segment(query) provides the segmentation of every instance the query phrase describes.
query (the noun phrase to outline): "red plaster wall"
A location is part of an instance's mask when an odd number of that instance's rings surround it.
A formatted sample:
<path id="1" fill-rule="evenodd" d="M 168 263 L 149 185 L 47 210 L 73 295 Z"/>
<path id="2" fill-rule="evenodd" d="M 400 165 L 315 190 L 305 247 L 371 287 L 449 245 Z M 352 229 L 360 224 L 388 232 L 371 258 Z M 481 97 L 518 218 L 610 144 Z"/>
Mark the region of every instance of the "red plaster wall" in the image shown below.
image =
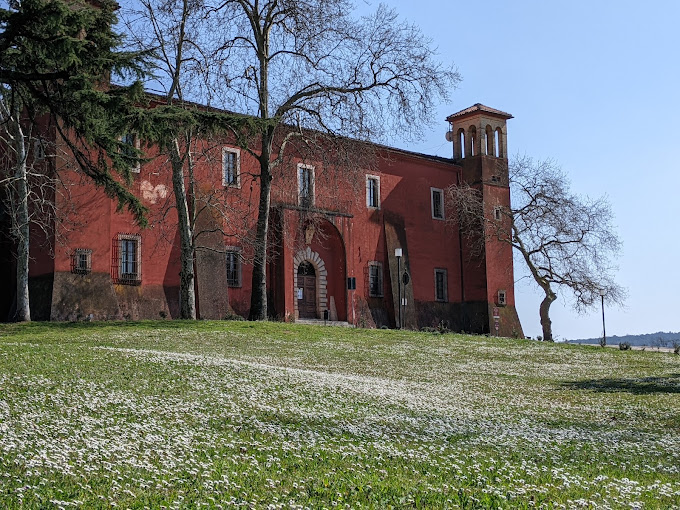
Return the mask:
<path id="1" fill-rule="evenodd" d="M 328 297 L 334 296 L 339 320 L 351 320 L 351 303 L 346 287 L 346 277 L 354 276 L 357 283 L 356 296 L 368 299 L 367 262 L 378 261 L 383 264 L 384 298 L 371 300 L 394 316 L 388 261 L 393 255 L 388 248 L 385 233 L 385 222 L 397 225 L 407 253 L 413 299 L 417 302 L 434 302 L 434 268 L 447 269 L 449 302 L 474 301 L 495 301 L 499 287 L 507 290 L 508 304 L 513 305 L 512 254 L 506 247 L 489 247 L 486 261 L 473 259 L 462 245 L 454 222 L 432 219 L 430 188 L 445 189 L 462 178 L 462 167 L 451 162 L 393 150 L 386 150 L 381 153 L 377 172 L 339 173 L 313 162 L 316 176 L 315 207 L 338 214 L 326 213 L 332 223 L 323 224 L 324 235 L 312 241 L 312 249 L 321 255 L 328 271 Z M 56 250 L 53 272 L 71 272 L 71 252 L 76 248 L 92 248 L 92 268 L 94 273 L 109 274 L 111 270 L 112 242 L 118 233 L 139 233 L 142 237 L 142 281 L 139 299 L 144 299 L 144 289 L 175 289 L 179 286 L 179 240 L 177 232 L 169 161 L 156 148 L 146 147 L 146 154 L 150 159 L 133 178 L 132 189 L 149 209 L 150 226 L 144 230 L 138 227 L 129 213 L 116 210 L 115 203 L 72 170 L 62 167 L 61 174 L 70 187 L 70 197 L 57 199 L 60 210 L 73 212 L 73 228 L 65 232 L 67 243 Z M 241 150 L 241 187 L 223 188 L 222 181 L 221 149 L 228 141 L 214 141 L 199 143 L 196 165 L 197 194 L 217 192 L 231 209 L 224 245 L 243 246 L 242 287 L 226 289 L 231 307 L 239 314 L 247 316 L 249 310 L 252 253 L 239 236 L 255 225 L 259 195 L 257 160 Z M 268 267 L 270 287 L 278 314 L 284 317 L 294 311 L 293 274 L 293 249 L 286 238 L 274 239 L 279 252 Z M 294 229 L 298 226 L 297 195 L 297 159 L 291 158 L 277 169 L 271 202 L 286 207 L 276 221 L 283 222 L 287 235 L 295 237 Z M 377 175 L 380 180 L 380 208 L 373 209 L 366 206 L 365 173 Z M 36 274 L 53 270 L 41 258 L 32 269 Z M 507 187 L 490 190 L 501 200 L 509 200 Z M 455 213 L 445 208 L 445 219 L 452 219 Z M 168 300 L 177 299 L 167 292 Z M 168 308 L 176 307 L 176 303 L 168 303 Z"/>

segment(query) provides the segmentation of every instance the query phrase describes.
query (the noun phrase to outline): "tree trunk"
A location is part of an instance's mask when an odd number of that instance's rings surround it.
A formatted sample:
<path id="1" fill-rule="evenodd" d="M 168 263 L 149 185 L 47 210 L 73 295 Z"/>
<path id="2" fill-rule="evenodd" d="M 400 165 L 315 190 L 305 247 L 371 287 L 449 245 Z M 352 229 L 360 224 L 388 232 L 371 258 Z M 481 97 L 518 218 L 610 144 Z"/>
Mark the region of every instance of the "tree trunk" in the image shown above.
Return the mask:
<path id="1" fill-rule="evenodd" d="M 556 300 L 557 296 L 550 290 L 548 290 L 545 297 L 541 303 L 539 308 L 540 316 L 540 321 L 542 326 L 543 334 L 543 341 L 553 342 L 551 320 L 549 316 L 549 309 L 552 303 Z"/>
<path id="2" fill-rule="evenodd" d="M 196 305 L 194 283 L 195 278 L 194 271 L 194 257 L 193 234 L 189 214 L 183 167 L 183 161 L 180 155 L 179 143 L 176 137 L 168 145 L 168 152 L 171 158 L 173 189 L 175 195 L 178 218 L 178 227 L 180 235 L 180 259 L 181 263 L 180 278 L 180 319 L 196 319 Z"/>
<path id="3" fill-rule="evenodd" d="M 267 161 L 261 163 L 261 174 L 260 181 L 261 185 L 255 246 L 252 281 L 251 303 L 249 316 L 249 320 L 267 320 L 268 315 L 267 306 L 266 272 L 267 252 L 267 244 L 271 196 L 271 186 L 272 178 Z"/>
<path id="4" fill-rule="evenodd" d="M 26 160 L 23 156 L 17 165 L 15 187 L 17 201 L 16 228 L 17 250 L 17 267 L 16 271 L 17 287 L 17 297 L 16 301 L 17 305 L 15 320 L 25 322 L 31 321 L 29 294 L 29 267 L 30 245 L 30 231 L 28 205 L 28 190 Z M 23 136 L 17 144 L 23 145 Z"/>
<path id="5" fill-rule="evenodd" d="M 16 201 L 16 211 L 12 219 L 14 223 L 14 237 L 17 241 L 16 298 L 17 307 L 15 317 L 17 321 L 26 322 L 31 320 L 29 294 L 29 285 L 30 227 L 29 221 L 28 198 L 27 163 L 27 152 L 24 134 L 18 120 L 18 109 L 13 119 L 8 120 L 12 123 L 13 139 L 16 157 L 16 164 L 13 194 Z"/>

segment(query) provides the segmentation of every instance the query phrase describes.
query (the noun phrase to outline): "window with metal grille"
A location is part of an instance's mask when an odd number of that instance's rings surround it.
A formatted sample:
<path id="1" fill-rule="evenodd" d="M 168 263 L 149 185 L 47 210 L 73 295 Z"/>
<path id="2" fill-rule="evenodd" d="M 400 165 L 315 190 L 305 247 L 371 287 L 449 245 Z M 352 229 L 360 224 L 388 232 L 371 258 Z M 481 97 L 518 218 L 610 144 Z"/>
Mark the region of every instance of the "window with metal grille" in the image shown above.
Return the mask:
<path id="1" fill-rule="evenodd" d="M 224 148 L 222 155 L 223 183 L 224 186 L 234 186 L 238 187 L 240 184 L 240 152 L 238 149 Z"/>
<path id="2" fill-rule="evenodd" d="M 446 302 L 448 301 L 447 283 L 447 269 L 434 269 L 435 285 L 435 301 Z"/>
<path id="3" fill-rule="evenodd" d="M 369 297 L 383 297 L 383 277 L 382 264 L 377 261 L 371 261 L 368 263 L 369 275 Z"/>
<path id="4" fill-rule="evenodd" d="M 92 249 L 76 249 L 72 255 L 71 264 L 71 269 L 72 273 L 79 274 L 87 274 L 91 272 L 91 259 Z"/>
<path id="5" fill-rule="evenodd" d="M 433 219 L 444 219 L 443 190 L 435 188 L 431 188 L 431 210 Z"/>
<path id="6" fill-rule="evenodd" d="M 226 257 L 227 279 L 228 287 L 241 287 L 241 259 L 240 248 L 234 247 L 227 247 Z"/>
<path id="7" fill-rule="evenodd" d="M 298 182 L 299 204 L 302 207 L 311 207 L 314 203 L 314 167 L 299 164 L 298 167 Z"/>
<path id="8" fill-rule="evenodd" d="M 378 176 L 366 176 L 366 201 L 367 207 L 372 208 L 379 208 L 380 204 L 380 182 Z"/>
<path id="9" fill-rule="evenodd" d="M 141 236 L 132 234 L 120 234 L 113 240 L 112 253 L 112 264 L 111 273 L 114 283 L 122 284 L 135 285 L 141 284 Z"/>

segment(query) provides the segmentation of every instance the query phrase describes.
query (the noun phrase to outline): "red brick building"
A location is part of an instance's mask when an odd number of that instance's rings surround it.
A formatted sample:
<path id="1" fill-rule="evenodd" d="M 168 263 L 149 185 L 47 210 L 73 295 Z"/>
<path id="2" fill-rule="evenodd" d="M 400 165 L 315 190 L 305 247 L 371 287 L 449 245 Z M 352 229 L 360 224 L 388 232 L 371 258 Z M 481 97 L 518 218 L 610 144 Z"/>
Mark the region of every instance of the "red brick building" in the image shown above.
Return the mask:
<path id="1" fill-rule="evenodd" d="M 398 291 L 403 292 L 402 321 L 405 327 L 431 327 L 442 323 L 454 330 L 507 335 L 523 334 L 515 309 L 512 255 L 510 246 L 488 241 L 483 255 L 473 254 L 456 228 L 456 212 L 445 202 L 445 189 L 454 183 L 467 182 L 481 190 L 490 215 L 495 205 L 509 205 L 506 121 L 512 116 L 479 104 L 448 117 L 455 155 L 452 160 L 379 146 L 377 169 L 356 174 L 327 169 L 321 162 L 292 160 L 282 167 L 274 182 L 272 197 L 271 259 L 267 267 L 269 309 L 272 316 L 285 320 L 302 318 L 339 320 L 363 326 L 396 326 L 399 320 Z M 151 228 L 139 229 L 129 214 L 116 211 L 116 204 L 78 174 L 66 160 L 50 161 L 68 193 L 55 195 L 56 207 L 72 220 L 60 226 L 63 243 L 50 239 L 54 255 L 39 247 L 38 233 L 32 243 L 30 278 L 32 315 L 36 320 L 121 319 L 177 317 L 179 308 L 179 247 L 169 162 L 152 147 L 143 149 L 150 160 L 136 169 L 133 188 L 150 211 Z M 197 195 L 224 194 L 220 216 L 207 210 L 198 216 L 197 228 L 202 231 L 195 262 L 198 317 L 219 319 L 233 313 L 248 315 L 252 269 L 248 256 L 249 248 L 239 233 L 254 221 L 258 202 L 257 163 L 252 156 L 228 143 L 204 140 L 199 144 L 196 168 Z M 0 319 L 12 319 L 14 279 L 9 244 L 2 248 Z"/>

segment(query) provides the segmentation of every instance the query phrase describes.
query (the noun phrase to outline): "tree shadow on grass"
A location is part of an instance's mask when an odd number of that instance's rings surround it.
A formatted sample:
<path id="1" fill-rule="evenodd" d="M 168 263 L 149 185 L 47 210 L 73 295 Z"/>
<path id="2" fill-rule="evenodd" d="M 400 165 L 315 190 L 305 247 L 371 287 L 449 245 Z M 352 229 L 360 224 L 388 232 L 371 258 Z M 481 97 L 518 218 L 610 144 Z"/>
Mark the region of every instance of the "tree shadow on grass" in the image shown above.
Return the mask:
<path id="1" fill-rule="evenodd" d="M 680 393 L 680 374 L 672 374 L 662 377 L 655 377 L 633 378 L 626 379 L 620 378 L 607 378 L 565 382 L 562 386 L 572 389 L 589 390 L 599 392 L 626 392 L 636 394 Z"/>

